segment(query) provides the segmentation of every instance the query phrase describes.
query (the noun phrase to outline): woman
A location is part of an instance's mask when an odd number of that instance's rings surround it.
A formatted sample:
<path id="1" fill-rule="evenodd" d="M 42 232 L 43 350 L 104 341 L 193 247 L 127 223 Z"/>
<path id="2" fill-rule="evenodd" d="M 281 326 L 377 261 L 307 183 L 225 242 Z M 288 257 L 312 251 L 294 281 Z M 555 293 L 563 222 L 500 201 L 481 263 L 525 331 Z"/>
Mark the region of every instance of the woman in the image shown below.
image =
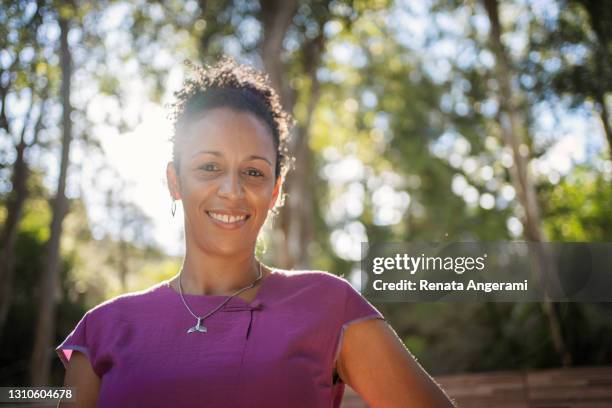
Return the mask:
<path id="1" fill-rule="evenodd" d="M 339 407 L 345 384 L 350 384 L 372 407 L 447 407 L 453 404 L 406 350 L 381 314 L 343 279 L 322 271 L 281 271 L 264 266 L 253 256 L 256 240 L 264 222 L 278 202 L 289 159 L 286 152 L 289 118 L 281 109 L 277 96 L 261 73 L 226 58 L 213 68 L 197 70 L 196 79 L 187 81 L 174 106 L 173 160 L 167 166 L 168 187 L 173 200 L 181 200 L 184 210 L 186 252 L 181 270 L 175 277 L 143 291 L 116 297 L 88 311 L 57 351 L 67 369 L 64 385 L 77 387 L 77 407 L 131 407 Z"/>

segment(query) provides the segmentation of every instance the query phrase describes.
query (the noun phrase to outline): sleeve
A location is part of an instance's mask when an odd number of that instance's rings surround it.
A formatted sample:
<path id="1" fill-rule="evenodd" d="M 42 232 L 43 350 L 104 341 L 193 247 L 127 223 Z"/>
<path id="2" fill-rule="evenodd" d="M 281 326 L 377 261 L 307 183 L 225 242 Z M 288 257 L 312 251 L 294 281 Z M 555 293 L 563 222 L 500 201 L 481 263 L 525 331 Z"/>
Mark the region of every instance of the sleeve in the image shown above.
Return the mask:
<path id="1" fill-rule="evenodd" d="M 377 319 L 386 320 L 382 313 L 358 292 L 351 284 L 344 280 L 344 309 L 342 315 L 341 314 L 340 328 L 335 349 L 333 363 L 335 365 L 340 353 L 344 333 L 349 325 L 366 320 L 373 319 Z"/>
<path id="2" fill-rule="evenodd" d="M 67 368 L 70 359 L 72 355 L 73 351 L 79 351 L 86 355 L 93 368 L 95 363 L 92 359 L 92 351 L 88 342 L 87 331 L 87 324 L 90 313 L 88 311 L 79 322 L 74 329 L 67 337 L 55 350 L 57 353 L 65 368 Z"/>

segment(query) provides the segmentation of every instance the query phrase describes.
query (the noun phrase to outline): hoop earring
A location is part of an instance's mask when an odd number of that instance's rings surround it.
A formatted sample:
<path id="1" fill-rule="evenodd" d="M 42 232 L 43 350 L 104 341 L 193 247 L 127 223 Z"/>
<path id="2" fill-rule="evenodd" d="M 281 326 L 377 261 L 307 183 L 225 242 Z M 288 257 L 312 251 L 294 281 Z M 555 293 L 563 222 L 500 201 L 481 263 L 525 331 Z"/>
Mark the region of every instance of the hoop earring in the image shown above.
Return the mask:
<path id="1" fill-rule="evenodd" d="M 172 203 L 171 207 L 171 211 L 172 217 L 174 217 L 176 212 L 176 200 L 173 200 Z"/>

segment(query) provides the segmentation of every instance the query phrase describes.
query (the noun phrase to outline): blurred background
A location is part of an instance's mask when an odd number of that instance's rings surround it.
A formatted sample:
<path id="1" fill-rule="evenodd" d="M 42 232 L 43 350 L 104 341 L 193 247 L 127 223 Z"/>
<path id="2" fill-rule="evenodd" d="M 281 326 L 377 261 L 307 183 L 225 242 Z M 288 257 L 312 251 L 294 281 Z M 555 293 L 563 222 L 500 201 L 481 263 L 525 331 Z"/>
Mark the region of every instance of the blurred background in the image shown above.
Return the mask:
<path id="1" fill-rule="evenodd" d="M 223 54 L 266 71 L 284 104 L 297 120 L 290 145 L 297 165 L 287 180 L 285 207 L 264 232 L 257 253 L 270 265 L 282 268 L 311 268 L 331 271 L 359 285 L 360 242 L 445 241 L 612 241 L 612 6 L 598 0 L 426 1 L 171 0 L 162 2 L 132 1 L 0 1 L 0 385 L 62 385 L 64 370 L 54 350 L 88 309 L 113 296 L 147 287 L 178 273 L 183 249 L 182 212 L 172 219 L 170 197 L 165 185 L 165 165 L 170 159 L 172 130 L 167 107 L 189 71 L 183 60 L 211 65 Z M 458 374 L 612 365 L 612 308 L 610 304 L 468 303 L 377 304 L 418 361 L 434 376 Z"/>

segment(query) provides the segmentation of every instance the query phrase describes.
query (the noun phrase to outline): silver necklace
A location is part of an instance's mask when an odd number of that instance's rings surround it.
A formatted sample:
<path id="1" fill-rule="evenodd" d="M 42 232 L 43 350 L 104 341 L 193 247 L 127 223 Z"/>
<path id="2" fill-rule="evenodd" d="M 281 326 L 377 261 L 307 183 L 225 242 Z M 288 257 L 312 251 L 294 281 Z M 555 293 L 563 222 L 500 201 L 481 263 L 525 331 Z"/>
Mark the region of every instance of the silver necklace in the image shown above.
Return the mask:
<path id="1" fill-rule="evenodd" d="M 186 308 L 189 312 L 197 321 L 196 325 L 188 329 L 187 334 L 197 332 L 202 333 L 206 333 L 207 329 L 202 323 L 204 320 L 216 312 L 220 309 L 234 297 L 248 289 L 252 288 L 262 279 L 263 273 L 262 275 L 261 263 L 258 263 L 258 267 L 259 271 L 257 278 L 253 282 L 247 286 L 240 289 L 234 293 L 226 299 L 219 305 L 214 309 L 205 315 L 201 316 L 196 315 L 188 305 L 185 299 L 183 294 L 182 283 L 182 268 L 179 274 L 179 291 L 181 299 Z"/>

